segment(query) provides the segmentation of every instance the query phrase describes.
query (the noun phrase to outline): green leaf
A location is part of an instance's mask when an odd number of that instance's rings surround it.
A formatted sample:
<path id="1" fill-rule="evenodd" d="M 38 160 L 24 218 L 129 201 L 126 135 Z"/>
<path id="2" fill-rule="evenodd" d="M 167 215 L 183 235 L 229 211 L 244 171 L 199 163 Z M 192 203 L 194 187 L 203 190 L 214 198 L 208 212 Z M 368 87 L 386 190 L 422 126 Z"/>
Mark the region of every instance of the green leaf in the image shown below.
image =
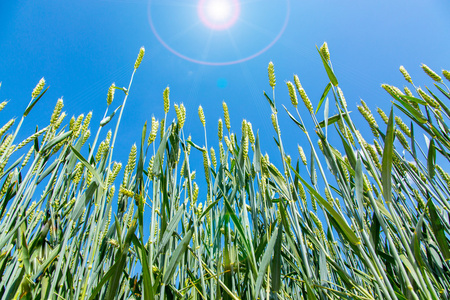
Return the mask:
<path id="1" fill-rule="evenodd" d="M 80 161 L 91 173 L 97 181 L 102 188 L 104 188 L 103 182 L 98 173 L 92 166 L 93 165 L 89 164 L 85 158 L 71 145 L 71 147 L 70 145 L 72 151 L 75 155 Z"/>
<path id="2" fill-rule="evenodd" d="M 389 119 L 387 127 L 386 137 L 384 143 L 385 143 L 383 151 L 382 162 L 382 175 L 383 195 L 386 203 L 390 203 L 392 199 L 392 181 L 391 177 L 392 167 L 392 158 L 394 154 L 393 150 L 393 146 L 394 138 L 393 109 L 391 108 Z"/>
<path id="3" fill-rule="evenodd" d="M 114 226 L 115 224 L 117 234 L 118 242 L 120 248 L 121 250 L 123 246 L 122 241 L 122 234 L 121 223 L 117 217 L 117 216 L 118 215 L 114 214 L 115 221 Z"/>
<path id="4" fill-rule="evenodd" d="M 373 249 L 375 249 L 375 252 L 378 248 L 378 245 L 380 241 L 380 227 L 381 229 L 380 223 L 375 213 L 373 213 L 372 220 L 370 227 L 370 235 L 373 245 Z"/>
<path id="5" fill-rule="evenodd" d="M 274 166 L 270 164 L 268 167 L 269 171 L 272 177 L 280 188 L 281 190 L 282 196 L 286 198 L 287 199 L 289 199 L 289 192 L 288 187 L 284 178 L 281 176 L 280 175 L 279 171 L 276 170 Z"/>
<path id="6" fill-rule="evenodd" d="M 425 213 L 421 213 L 419 220 L 417 223 L 412 240 L 412 250 L 413 248 L 415 258 L 417 262 L 418 266 L 422 268 L 424 264 L 421 253 L 420 244 L 420 240 L 422 235 L 422 231 L 421 230 Z"/>
<path id="7" fill-rule="evenodd" d="M 55 160 L 43 173 L 41 173 L 36 183 L 38 184 L 47 176 L 51 173 L 60 162 L 59 160 Z"/>
<path id="8" fill-rule="evenodd" d="M 448 115 L 446 116 L 450 116 L 450 111 L 449 109 L 442 100 L 440 100 L 427 86 L 426 88 L 428 91 L 439 104 L 444 112 Z M 447 93 L 440 87 L 435 83 L 434 84 L 449 100 L 450 98 L 450 94 Z"/>
<path id="9" fill-rule="evenodd" d="M 333 71 L 326 60 L 323 56 L 318 47 L 316 46 L 318 52 L 322 60 L 324 66 L 326 70 L 326 71 L 331 83 L 335 86 L 338 86 L 338 82 L 336 77 L 335 76 Z"/>
<path id="10" fill-rule="evenodd" d="M 143 283 L 142 285 L 144 290 L 144 300 L 149 300 L 154 299 L 153 291 L 152 286 L 153 286 L 150 274 L 150 269 L 147 258 L 147 252 L 144 245 L 141 242 L 136 236 L 137 235 L 133 234 L 132 241 L 135 246 L 136 251 L 140 262 L 141 262 L 142 267 L 142 271 Z"/>
<path id="11" fill-rule="evenodd" d="M 121 104 L 120 106 L 115 109 L 110 115 L 102 119 L 100 123 L 100 127 L 102 127 L 108 124 L 112 119 L 117 112 L 122 106 Z"/>
<path id="12" fill-rule="evenodd" d="M 162 169 L 163 163 L 163 158 L 166 147 L 167 142 L 172 126 L 169 126 L 164 135 L 161 141 L 156 154 L 154 160 L 152 171 L 153 175 L 159 175 Z"/>
<path id="13" fill-rule="evenodd" d="M 27 245 L 26 240 L 25 232 L 21 230 L 21 252 L 21 256 L 24 266 L 26 273 L 26 274 L 30 275 L 31 274 L 30 255 L 29 250 Z"/>
<path id="14" fill-rule="evenodd" d="M 265 96 L 269 103 L 273 113 L 276 113 L 277 112 L 274 101 L 272 101 L 272 99 L 267 95 L 265 91 L 262 93 L 264 93 L 264 97 Z"/>
<path id="15" fill-rule="evenodd" d="M 262 155 L 260 150 L 259 135 L 259 131 L 257 131 L 255 142 L 255 146 L 254 153 L 253 161 L 254 171 L 258 173 L 259 172 L 261 172 L 261 157 Z"/>
<path id="16" fill-rule="evenodd" d="M 187 141 L 187 144 L 188 142 L 191 146 L 200 151 L 204 151 L 204 148 L 197 145 L 191 141 Z"/>
<path id="17" fill-rule="evenodd" d="M 229 214 L 233 222 L 236 227 L 237 231 L 240 235 L 244 243 L 246 254 L 247 256 L 251 251 L 249 242 L 244 232 L 244 227 L 243 227 L 241 222 L 237 216 L 235 212 L 229 203 L 229 202 L 225 196 L 224 198 L 224 203 L 225 207 Z M 229 198 L 234 198 L 232 197 L 231 197 Z"/>
<path id="18" fill-rule="evenodd" d="M 311 148 L 311 152 L 310 167 L 310 172 L 311 182 L 314 187 L 317 184 L 315 164 L 314 149 Z"/>
<path id="19" fill-rule="evenodd" d="M 7 170 L 2 173 L 4 174 L 0 176 L 0 180 L 5 176 L 9 174 L 9 172 L 15 168 L 21 161 L 24 156 L 23 154 L 22 156 L 13 163 Z"/>
<path id="20" fill-rule="evenodd" d="M 450 255 L 449 244 L 445 233 L 445 229 L 443 225 L 440 217 L 432 200 L 433 199 L 429 199 L 427 204 L 429 209 L 431 225 L 434 235 L 445 261 L 449 261 L 450 259 Z"/>
<path id="21" fill-rule="evenodd" d="M 287 213 L 283 204 L 279 206 L 281 218 L 285 229 L 285 234 L 286 240 L 289 246 L 294 257 L 293 261 L 298 262 L 298 267 L 300 267 L 302 271 L 300 273 L 305 283 L 308 292 L 307 297 L 308 300 L 313 300 L 317 299 L 317 298 L 312 288 L 312 278 L 307 276 L 310 266 L 308 262 L 301 258 L 300 252 L 296 245 L 296 242 L 294 242 L 288 218 Z M 308 267 L 308 270 L 304 269 Z"/>
<path id="22" fill-rule="evenodd" d="M 412 277 L 418 286 L 420 286 L 420 281 L 418 275 L 415 271 L 414 267 L 413 266 L 406 256 L 404 254 L 400 254 L 399 256 L 401 260 L 407 269 L 408 271 L 408 275 Z"/>
<path id="23" fill-rule="evenodd" d="M 114 299 L 116 296 L 120 287 L 121 279 L 127 263 L 127 259 L 129 250 L 131 243 L 132 238 L 137 227 L 137 214 L 133 220 L 130 227 L 128 229 L 123 246 L 120 252 L 116 257 L 115 264 L 111 268 L 114 272 L 108 286 L 105 299 Z"/>
<path id="24" fill-rule="evenodd" d="M 278 226 L 274 229 L 271 237 L 265 252 L 260 263 L 256 282 L 255 293 L 254 298 L 256 299 L 259 295 L 262 283 L 273 253 L 274 251 L 274 247 L 276 243 L 277 239 L 277 236 L 279 232 L 278 230 Z"/>
<path id="25" fill-rule="evenodd" d="M 282 237 L 282 224 L 280 224 L 278 228 L 278 232 L 276 242 L 274 248 L 274 257 L 272 263 L 271 272 L 272 270 L 272 290 L 276 292 L 280 291 L 281 285 L 281 272 L 282 264 L 281 259 Z"/>
<path id="26" fill-rule="evenodd" d="M 50 86 L 48 86 L 37 98 L 30 103 L 23 114 L 24 117 L 26 117 L 29 113 L 31 110 L 37 103 L 46 92 Z"/>
<path id="27" fill-rule="evenodd" d="M 425 124 L 427 120 L 423 116 L 420 111 L 417 110 L 413 107 L 406 101 L 403 100 L 399 98 L 398 100 L 407 111 L 407 112 L 398 105 L 395 102 L 394 104 L 406 114 L 411 117 L 411 116 L 419 122 L 423 124 L 424 122 Z M 408 113 L 409 111 L 409 115 Z"/>
<path id="28" fill-rule="evenodd" d="M 340 132 L 338 132 L 341 138 L 342 143 L 344 147 L 344 149 L 350 164 L 350 167 L 353 168 L 353 171 L 356 167 L 356 157 L 354 152 L 350 144 L 348 144 L 346 139 L 342 136 Z"/>
<path id="29" fill-rule="evenodd" d="M 34 274 L 30 279 L 32 280 L 30 281 L 36 282 L 44 273 L 50 266 L 53 261 L 55 260 L 58 255 L 61 246 L 58 246 L 51 250 L 51 251 L 48 255 L 45 260 L 42 264 L 40 264 L 38 268 Z"/>
<path id="30" fill-rule="evenodd" d="M 284 105 L 282 105 L 286 111 L 288 115 L 301 130 L 305 132 L 305 129 L 303 125 L 297 120 L 295 118 L 287 109 Z"/>
<path id="31" fill-rule="evenodd" d="M 172 278 L 172 276 L 176 269 L 179 262 L 183 255 L 186 251 L 191 239 L 194 232 L 194 227 L 191 227 L 184 237 L 178 245 L 172 255 L 169 261 L 167 268 L 164 272 L 163 281 L 166 285 Z"/>
<path id="32" fill-rule="evenodd" d="M 417 153 L 415 139 L 415 130 L 413 122 L 411 121 L 410 125 L 411 137 L 411 148 L 412 154 L 414 159 L 417 159 Z"/>
<path id="33" fill-rule="evenodd" d="M 332 150 L 331 147 L 328 142 L 325 138 L 321 136 L 321 138 L 323 145 L 323 151 L 324 157 L 326 161 L 328 168 L 334 176 L 337 176 L 338 171 L 338 167 L 334 158 L 335 158 Z"/>
<path id="34" fill-rule="evenodd" d="M 436 155 L 436 151 L 434 139 L 432 139 L 429 144 L 428 154 L 427 161 L 427 166 L 429 175 L 431 179 L 434 177 L 435 173 Z"/>
<path id="35" fill-rule="evenodd" d="M 207 206 L 203 211 L 199 218 L 200 219 L 202 219 L 213 207 L 219 203 L 220 199 L 219 197 L 218 199 Z"/>
<path id="36" fill-rule="evenodd" d="M 112 276 L 112 275 L 116 273 L 117 271 L 116 265 L 119 263 L 117 261 L 103 276 L 101 280 L 97 285 L 94 290 L 93 290 L 89 299 L 90 300 L 96 299 L 96 295 L 101 291 L 103 287 L 108 281 Z M 115 298 L 111 298 L 109 299 L 113 299 Z"/>
<path id="37" fill-rule="evenodd" d="M 72 210 L 70 214 L 70 219 L 73 220 L 77 220 L 82 214 L 89 201 L 91 201 L 91 198 L 96 191 L 98 187 L 98 182 L 97 184 L 94 180 L 87 189 L 75 203 L 75 205 Z"/>
<path id="38" fill-rule="evenodd" d="M 302 178 L 297 174 L 299 179 L 313 196 L 315 197 L 325 209 L 336 221 L 342 232 L 347 238 L 348 241 L 354 245 L 361 244 L 360 240 L 356 235 L 352 229 L 348 225 L 345 219 L 329 204 L 327 200 L 326 200 L 312 187 Z M 297 172 L 295 170 L 291 165 L 291 170 L 295 173 Z"/>
<path id="39" fill-rule="evenodd" d="M 328 125 L 330 125 L 338 121 L 348 115 L 346 114 L 348 113 L 344 113 L 340 114 L 337 114 L 332 116 L 328 118 Z M 326 124 L 324 119 L 323 121 L 319 122 L 316 128 L 322 128 L 326 127 Z M 351 112 L 350 110 L 349 115 Z"/>
<path id="40" fill-rule="evenodd" d="M 329 91 L 331 87 L 332 86 L 330 82 L 329 82 L 326 87 L 321 97 L 317 107 L 315 111 L 315 113 L 316 115 L 319 110 Z"/>
<path id="41" fill-rule="evenodd" d="M 329 101 L 327 97 L 326 100 L 324 110 L 324 114 L 325 130 L 325 138 L 327 138 L 328 134 L 327 136 L 328 128 L 328 123 L 329 119 L 328 121 L 329 109 Z"/>
<path id="42" fill-rule="evenodd" d="M 364 180 L 363 176 L 361 159 L 358 157 L 356 164 L 355 173 L 355 194 L 357 202 L 358 207 L 357 212 L 358 210 L 358 218 L 361 225 L 364 219 L 363 216 L 364 216 L 363 211 L 363 196 L 364 198 L 363 191 L 363 184 Z"/>
<path id="43" fill-rule="evenodd" d="M 319 273 L 320 281 L 321 285 L 325 286 L 327 285 L 328 277 L 327 264 L 326 260 L 326 256 L 325 252 L 323 248 L 319 248 L 318 262 L 319 264 Z"/>
<path id="44" fill-rule="evenodd" d="M 409 102 L 411 101 L 416 103 L 419 104 L 423 105 L 427 105 L 427 102 L 423 100 L 418 98 L 405 95 L 399 95 L 401 99 L 405 99 Z"/>
<path id="45" fill-rule="evenodd" d="M 159 244 L 159 247 L 157 253 L 154 257 L 154 260 L 161 253 L 163 249 L 169 241 L 170 237 L 172 237 L 173 233 L 176 229 L 185 211 L 184 210 L 185 208 L 183 203 L 179 208 L 175 214 L 171 219 L 170 222 L 167 227 Z"/>
<path id="46" fill-rule="evenodd" d="M 72 134 L 72 131 L 68 131 L 57 136 L 51 140 L 41 148 L 40 153 L 45 153 L 47 149 L 48 150 L 51 149 L 51 148 L 59 143 L 68 137 Z"/>

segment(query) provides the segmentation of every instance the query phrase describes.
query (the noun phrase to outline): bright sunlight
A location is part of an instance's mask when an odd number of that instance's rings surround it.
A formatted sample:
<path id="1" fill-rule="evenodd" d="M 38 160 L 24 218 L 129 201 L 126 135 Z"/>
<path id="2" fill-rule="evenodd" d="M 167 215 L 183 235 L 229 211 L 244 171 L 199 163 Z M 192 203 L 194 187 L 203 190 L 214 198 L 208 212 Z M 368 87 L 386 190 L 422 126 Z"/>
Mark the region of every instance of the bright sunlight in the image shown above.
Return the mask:
<path id="1" fill-rule="evenodd" d="M 223 0 L 219 0 L 217 1 L 209 1 L 206 6 L 206 8 L 207 16 L 211 18 L 211 20 L 218 22 L 223 22 L 223 21 L 228 19 L 231 15 L 232 10 L 231 7 L 231 3 L 228 1 Z"/>
<path id="2" fill-rule="evenodd" d="M 198 14 L 202 22 L 208 27 L 215 30 L 222 30 L 227 29 L 234 25 L 238 18 L 240 13 L 240 3 L 236 0 L 200 0 L 198 4 Z"/>

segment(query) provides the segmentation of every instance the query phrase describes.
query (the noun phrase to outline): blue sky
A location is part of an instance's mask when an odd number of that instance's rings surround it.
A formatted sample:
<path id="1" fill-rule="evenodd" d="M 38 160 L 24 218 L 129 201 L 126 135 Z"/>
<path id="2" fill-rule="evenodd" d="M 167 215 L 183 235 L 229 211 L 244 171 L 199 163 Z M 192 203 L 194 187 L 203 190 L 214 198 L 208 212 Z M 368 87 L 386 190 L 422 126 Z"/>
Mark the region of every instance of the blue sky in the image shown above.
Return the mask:
<path id="1" fill-rule="evenodd" d="M 13 116 L 19 117 L 29 102 L 32 89 L 43 76 L 51 88 L 25 121 L 18 139 L 25 138 L 33 132 L 36 125 L 43 126 L 47 124 L 57 99 L 62 96 L 69 116 L 94 111 L 91 127 L 95 129 L 105 110 L 107 89 L 113 81 L 119 86 L 127 86 L 139 48 L 145 46 L 146 56 L 136 75 L 125 110 L 116 145 L 115 159 L 125 161 L 132 143 L 139 142 L 143 124 L 153 116 L 163 118 L 162 92 L 168 84 L 171 89 L 171 103 L 184 103 L 187 109 L 185 133 L 191 133 L 196 144 L 203 145 L 203 130 L 197 115 L 197 106 L 202 105 L 205 112 L 209 139 L 208 144 L 217 147 L 217 121 L 222 115 L 221 101 L 226 100 L 230 110 L 232 127 L 239 133 L 242 118 L 252 122 L 254 130 L 259 129 L 262 140 L 262 150 L 271 153 L 276 151 L 270 119 L 270 110 L 262 92 L 271 90 L 267 77 L 267 63 L 273 60 L 277 78 L 276 101 L 280 111 L 281 130 L 287 152 L 297 158 L 296 143 L 306 144 L 304 137 L 288 118 L 281 105 L 291 106 L 285 82 L 297 74 L 315 106 L 327 82 L 327 77 L 315 48 L 327 40 L 336 75 L 356 120 L 362 120 L 355 107 L 362 97 L 374 111 L 377 105 L 388 111 L 391 98 L 379 87 L 384 82 L 402 87 L 406 83 L 397 68 L 403 64 L 418 84 L 432 84 L 419 67 L 423 62 L 436 71 L 450 68 L 449 52 L 450 46 L 450 4 L 447 0 L 425 1 L 412 0 L 406 1 L 362 1 L 350 0 L 334 1 L 242 0 L 240 14 L 235 24 L 227 30 L 215 31 L 205 26 L 198 17 L 197 1 L 165 0 L 58 1 L 54 0 L 32 1 L 0 1 L 0 62 L 1 100 L 10 100 L 9 104 L 0 114 L 0 123 L 4 123 Z M 212 63 L 241 60 L 260 52 L 280 36 L 270 48 L 253 58 L 240 63 L 218 66 L 201 64 L 184 59 L 170 51 L 156 38 L 151 23 L 164 42 L 177 52 L 192 59 Z M 122 101 L 118 91 L 114 108 Z M 287 27 L 282 30 L 287 17 Z M 363 123 L 363 131 L 369 128 Z M 174 117 L 173 106 L 170 113 Z"/>

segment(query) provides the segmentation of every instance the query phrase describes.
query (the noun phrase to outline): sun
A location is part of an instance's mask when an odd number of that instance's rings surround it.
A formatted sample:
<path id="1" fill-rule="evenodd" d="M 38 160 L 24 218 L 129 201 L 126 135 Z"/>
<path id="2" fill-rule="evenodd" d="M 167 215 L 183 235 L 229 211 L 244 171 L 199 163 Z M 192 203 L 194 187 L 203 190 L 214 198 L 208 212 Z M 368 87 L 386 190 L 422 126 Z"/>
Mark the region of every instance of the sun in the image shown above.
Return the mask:
<path id="1" fill-rule="evenodd" d="M 228 19 L 230 18 L 232 11 L 231 4 L 229 1 L 223 0 L 216 0 L 214 1 L 208 1 L 206 5 L 206 13 L 207 17 L 211 19 L 211 21 L 218 22 L 223 22 Z"/>
<path id="2" fill-rule="evenodd" d="M 212 29 L 217 30 L 223 30 L 227 29 L 231 27 L 235 24 L 238 19 L 240 12 L 240 5 L 238 0 L 200 0 L 197 9 L 199 17 L 203 24 Z"/>

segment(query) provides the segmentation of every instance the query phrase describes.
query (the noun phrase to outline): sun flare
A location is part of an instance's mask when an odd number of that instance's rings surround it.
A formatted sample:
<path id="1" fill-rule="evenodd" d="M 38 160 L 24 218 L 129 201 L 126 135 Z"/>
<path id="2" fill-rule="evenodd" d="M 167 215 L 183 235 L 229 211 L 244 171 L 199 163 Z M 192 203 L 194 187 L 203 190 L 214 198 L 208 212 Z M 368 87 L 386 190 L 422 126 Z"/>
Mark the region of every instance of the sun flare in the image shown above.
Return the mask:
<path id="1" fill-rule="evenodd" d="M 222 22 L 230 17 L 232 10 L 232 6 L 230 2 L 231 1 L 221 0 L 216 0 L 214 1 L 209 1 L 206 5 L 206 15 L 211 21 L 218 22 Z"/>
<path id="2" fill-rule="evenodd" d="M 240 12 L 240 5 L 238 0 L 200 0 L 198 4 L 198 14 L 201 21 L 208 27 L 215 30 L 222 30 L 227 29 L 231 27 L 235 24 L 238 19 Z"/>

